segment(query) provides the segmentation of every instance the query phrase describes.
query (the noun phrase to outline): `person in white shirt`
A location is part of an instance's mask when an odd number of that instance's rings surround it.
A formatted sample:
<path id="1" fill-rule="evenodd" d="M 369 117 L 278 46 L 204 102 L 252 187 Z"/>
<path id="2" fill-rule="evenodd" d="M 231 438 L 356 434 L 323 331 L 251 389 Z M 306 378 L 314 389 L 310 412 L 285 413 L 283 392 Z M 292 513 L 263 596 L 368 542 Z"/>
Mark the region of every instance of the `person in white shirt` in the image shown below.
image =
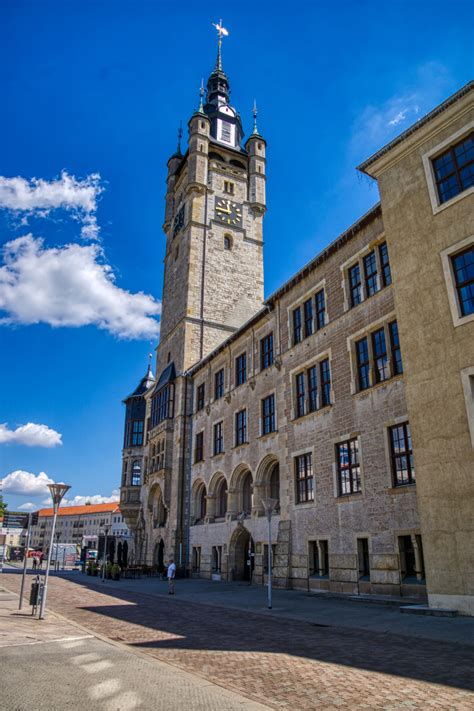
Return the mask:
<path id="1" fill-rule="evenodd" d="M 169 563 L 167 570 L 168 588 L 168 594 L 175 594 L 175 589 L 174 585 L 176 570 L 176 566 L 172 558 L 171 560 L 170 558 Z"/>

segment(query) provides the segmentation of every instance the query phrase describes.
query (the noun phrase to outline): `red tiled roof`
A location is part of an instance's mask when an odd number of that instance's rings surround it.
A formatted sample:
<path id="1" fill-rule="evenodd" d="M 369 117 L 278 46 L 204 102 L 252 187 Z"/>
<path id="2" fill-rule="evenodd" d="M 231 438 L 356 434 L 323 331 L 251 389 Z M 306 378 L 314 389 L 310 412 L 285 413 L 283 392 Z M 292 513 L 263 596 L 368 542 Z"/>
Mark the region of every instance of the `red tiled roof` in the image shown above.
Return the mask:
<path id="1" fill-rule="evenodd" d="M 119 502 L 112 502 L 110 503 L 75 506 L 67 506 L 61 507 L 58 511 L 58 516 L 64 516 L 85 515 L 101 513 L 120 513 Z M 38 513 L 40 517 L 44 517 L 53 516 L 54 511 L 53 508 L 45 508 L 39 510 Z"/>

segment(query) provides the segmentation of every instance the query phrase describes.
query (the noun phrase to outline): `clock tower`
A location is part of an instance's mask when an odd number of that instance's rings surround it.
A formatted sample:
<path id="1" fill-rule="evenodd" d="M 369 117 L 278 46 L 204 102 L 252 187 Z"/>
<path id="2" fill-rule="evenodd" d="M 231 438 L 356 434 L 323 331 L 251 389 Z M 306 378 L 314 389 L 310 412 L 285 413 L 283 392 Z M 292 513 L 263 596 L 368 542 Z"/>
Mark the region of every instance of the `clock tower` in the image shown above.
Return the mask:
<path id="1" fill-rule="evenodd" d="M 160 343 L 158 350 L 157 376 L 168 362 L 174 362 L 177 372 L 183 372 L 210 352 L 263 306 L 263 219 L 266 207 L 265 190 L 265 162 L 266 142 L 257 130 L 255 107 L 253 132 L 245 142 L 240 115 L 230 103 L 230 85 L 222 65 L 221 38 L 220 33 L 216 65 L 207 82 L 207 91 L 202 86 L 200 105 L 189 121 L 188 147 L 183 156 L 180 145 L 168 162 L 168 171 L 164 231 L 166 235 L 166 248 Z"/>

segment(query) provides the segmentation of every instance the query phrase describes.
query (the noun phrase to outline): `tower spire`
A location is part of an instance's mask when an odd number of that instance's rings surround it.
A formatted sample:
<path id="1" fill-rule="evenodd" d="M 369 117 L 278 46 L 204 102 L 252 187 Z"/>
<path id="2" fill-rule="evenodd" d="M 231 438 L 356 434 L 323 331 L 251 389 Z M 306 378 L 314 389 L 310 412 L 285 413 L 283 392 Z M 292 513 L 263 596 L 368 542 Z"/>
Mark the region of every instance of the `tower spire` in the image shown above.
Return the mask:
<path id="1" fill-rule="evenodd" d="M 257 126 L 257 115 L 258 113 L 256 100 L 254 100 L 253 109 L 252 114 L 253 112 L 253 129 L 252 134 L 255 135 L 259 135 L 258 129 Z"/>
<path id="2" fill-rule="evenodd" d="M 198 111 L 198 113 L 204 113 L 204 111 L 203 98 L 205 94 L 204 81 L 205 80 L 201 79 L 201 84 L 199 93 L 200 95 L 200 101 Z"/>
<path id="3" fill-rule="evenodd" d="M 211 23 L 216 28 L 218 35 L 218 48 L 215 71 L 223 72 L 222 61 L 222 36 L 228 36 L 229 33 L 227 29 L 223 27 L 221 18 L 218 23 Z"/>
<path id="4" fill-rule="evenodd" d="M 177 134 L 178 138 L 177 147 L 177 155 L 181 156 L 181 141 L 183 133 L 182 126 L 182 121 L 180 121 L 178 130 Z"/>

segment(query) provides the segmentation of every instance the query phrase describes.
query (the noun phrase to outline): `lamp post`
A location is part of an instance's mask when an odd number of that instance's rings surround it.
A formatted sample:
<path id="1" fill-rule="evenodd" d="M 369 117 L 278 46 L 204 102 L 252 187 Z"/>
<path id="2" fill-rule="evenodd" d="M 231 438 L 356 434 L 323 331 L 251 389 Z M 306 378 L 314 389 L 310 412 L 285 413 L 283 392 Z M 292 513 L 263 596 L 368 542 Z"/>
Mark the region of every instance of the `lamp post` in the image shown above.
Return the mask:
<path id="1" fill-rule="evenodd" d="M 62 532 L 58 531 L 55 533 L 56 539 L 55 560 L 55 568 L 56 572 L 59 571 L 59 541 L 61 533 Z"/>
<path id="2" fill-rule="evenodd" d="M 48 553 L 47 564 L 45 575 L 39 615 L 39 619 L 44 619 L 45 615 L 45 611 L 47 594 L 47 588 L 50 568 L 56 521 L 59 507 L 62 500 L 67 491 L 70 489 L 70 486 L 65 484 L 50 484 L 48 487 L 50 491 L 53 502 L 53 510 L 54 512 L 52 526 L 50 542 Z"/>
<path id="3" fill-rule="evenodd" d="M 261 499 L 268 522 L 268 609 L 272 609 L 272 548 L 271 525 L 272 515 L 278 502 L 276 499 L 269 498 Z"/>
<path id="4" fill-rule="evenodd" d="M 104 550 L 104 557 L 102 573 L 102 582 L 106 581 L 105 580 L 105 576 L 107 561 L 107 539 L 111 526 L 110 522 L 109 524 L 105 524 L 103 527 L 105 535 Z"/>

